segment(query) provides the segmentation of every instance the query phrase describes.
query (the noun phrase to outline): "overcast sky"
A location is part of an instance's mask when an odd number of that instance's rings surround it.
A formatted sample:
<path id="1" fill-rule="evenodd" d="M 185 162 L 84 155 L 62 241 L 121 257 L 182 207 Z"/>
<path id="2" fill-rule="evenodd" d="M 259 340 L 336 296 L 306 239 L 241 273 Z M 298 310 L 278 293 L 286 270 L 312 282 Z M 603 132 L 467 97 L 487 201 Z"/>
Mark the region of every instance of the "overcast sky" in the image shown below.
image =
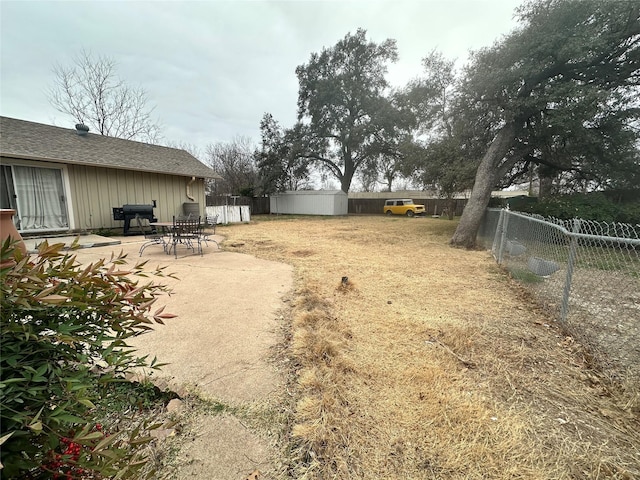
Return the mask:
<path id="1" fill-rule="evenodd" d="M 162 127 L 163 142 L 184 142 L 202 149 L 209 143 L 229 141 L 236 135 L 248 136 L 257 144 L 259 140 L 259 123 L 263 114 L 269 111 L 286 128 L 295 122 L 298 85 L 294 68 L 308 61 L 310 54 L 332 46 L 348 33 L 362 26 L 373 41 L 380 42 L 390 37 L 398 42 L 399 62 L 391 66 L 388 78 L 393 86 L 401 86 L 421 72 L 420 60 L 434 48 L 463 63 L 469 50 L 487 46 L 514 28 L 513 12 L 520 2 L 516 0 L 450 0 L 268 1 L 264 0 L 200 1 L 0 1 L 0 115 L 73 128 L 74 121 L 57 112 L 48 102 L 46 91 L 54 81 L 53 63 L 65 65 L 83 48 L 97 55 L 106 55 L 118 62 L 118 75 L 129 84 L 144 87 Z"/>

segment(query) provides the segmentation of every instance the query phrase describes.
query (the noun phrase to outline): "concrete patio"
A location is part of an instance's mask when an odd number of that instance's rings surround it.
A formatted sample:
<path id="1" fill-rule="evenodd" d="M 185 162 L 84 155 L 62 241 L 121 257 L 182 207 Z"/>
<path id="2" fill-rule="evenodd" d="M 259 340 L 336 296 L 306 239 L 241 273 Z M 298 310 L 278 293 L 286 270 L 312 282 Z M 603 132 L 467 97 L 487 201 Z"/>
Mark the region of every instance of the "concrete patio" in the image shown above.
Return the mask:
<path id="1" fill-rule="evenodd" d="M 79 248 L 89 248 L 102 246 L 117 245 L 122 243 L 121 238 L 134 238 L 132 237 L 108 237 L 93 234 L 81 235 L 73 236 L 69 235 L 61 236 L 57 236 L 27 237 L 23 239 L 27 248 L 28 252 L 33 253 L 37 252 L 38 247 L 45 239 L 50 245 L 58 243 L 64 243 L 66 248 L 70 247 L 76 239 L 78 240 Z"/>
<path id="2" fill-rule="evenodd" d="M 153 331 L 131 341 L 141 355 L 149 355 L 168 365 L 153 374 L 154 382 L 163 382 L 176 391 L 190 390 L 224 404 L 237 405 L 261 403 L 283 390 L 284 379 L 271 359 L 271 349 L 279 340 L 279 310 L 284 306 L 283 297 L 291 291 L 293 284 L 293 268 L 289 265 L 263 260 L 251 256 L 220 250 L 213 241 L 203 248 L 203 255 L 196 254 L 182 246 L 178 246 L 178 258 L 165 254 L 161 245 L 149 245 L 140 258 L 138 251 L 144 240 L 143 236 L 111 237 L 86 236 L 80 238 L 81 248 L 74 253 L 80 263 L 87 264 L 123 251 L 129 262 L 148 261 L 148 267 L 167 266 L 166 273 L 173 273 L 178 278 L 142 278 L 141 282 L 152 281 L 168 285 L 172 290 L 171 294 L 158 298 L 157 307 L 166 306 L 166 311 L 178 315 Z M 270 470 L 270 448 L 264 439 L 248 430 L 231 415 L 206 415 L 198 420 L 202 433 L 179 452 L 184 461 L 178 472 L 178 478 L 202 479 L 217 478 L 238 478 L 258 468 L 264 473 Z M 69 245 L 75 237 L 57 237 L 47 241 Z M 212 448 L 212 438 L 207 432 L 228 432 L 232 432 L 217 440 Z M 29 250 L 34 249 L 37 239 L 30 239 Z M 215 234 L 214 239 L 222 244 L 224 238 Z"/>

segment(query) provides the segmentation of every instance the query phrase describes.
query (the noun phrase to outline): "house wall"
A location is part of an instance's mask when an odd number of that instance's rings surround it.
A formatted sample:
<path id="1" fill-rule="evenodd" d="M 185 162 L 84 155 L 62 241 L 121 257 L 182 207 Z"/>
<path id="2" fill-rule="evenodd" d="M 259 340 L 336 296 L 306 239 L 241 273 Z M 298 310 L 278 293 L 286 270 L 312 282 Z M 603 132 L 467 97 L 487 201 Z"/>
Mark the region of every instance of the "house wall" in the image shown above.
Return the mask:
<path id="1" fill-rule="evenodd" d="M 187 197 L 187 186 L 192 178 L 162 174 L 121 170 L 81 165 L 67 165 L 71 193 L 71 199 L 74 206 L 74 227 L 79 230 L 105 228 L 117 228 L 123 226 L 123 221 L 113 220 L 112 208 L 128 204 L 150 204 L 156 199 L 155 216 L 161 221 L 171 221 L 173 216 L 183 212 L 183 203 L 192 201 Z M 197 178 L 189 187 L 190 194 L 199 205 L 200 216 L 205 217 L 205 190 L 204 179 Z"/>
<path id="2" fill-rule="evenodd" d="M 98 167 L 19 159 L 2 156 L 0 160 L 3 166 L 18 165 L 59 169 L 62 173 L 62 179 L 69 219 L 69 230 L 79 231 L 103 228 L 122 228 L 124 222 L 113 220 L 112 207 L 120 207 L 125 204 L 150 204 L 156 199 L 157 207 L 153 212 L 160 221 L 171 221 L 173 216 L 183 213 L 183 203 L 192 201 L 187 197 L 187 187 L 192 177 L 104 168 Z M 189 191 L 199 205 L 200 216 L 205 217 L 205 184 L 203 178 L 196 178 L 189 187 Z"/>
<path id="3" fill-rule="evenodd" d="M 290 192 L 284 192 L 270 197 L 270 210 L 272 214 L 296 214 L 319 215 L 347 215 L 348 211 L 348 197 L 344 192 L 338 191 L 294 191 Z"/>

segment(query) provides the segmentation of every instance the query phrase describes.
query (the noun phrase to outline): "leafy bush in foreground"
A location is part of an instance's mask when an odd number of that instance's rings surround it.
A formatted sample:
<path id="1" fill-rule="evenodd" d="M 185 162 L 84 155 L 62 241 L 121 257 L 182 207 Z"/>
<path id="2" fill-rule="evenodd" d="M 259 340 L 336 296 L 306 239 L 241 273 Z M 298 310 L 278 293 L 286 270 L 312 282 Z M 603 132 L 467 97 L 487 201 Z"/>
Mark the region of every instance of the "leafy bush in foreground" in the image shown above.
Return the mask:
<path id="1" fill-rule="evenodd" d="M 42 244 L 37 255 L 25 256 L 7 240 L 2 244 L 0 273 L 2 346 L 0 356 L 0 433 L 2 478 L 75 478 L 90 472 L 93 478 L 130 478 L 146 463 L 141 447 L 150 439 L 148 431 L 156 426 L 141 422 L 127 432 L 109 431 L 91 421 L 96 401 L 107 386 L 122 380 L 129 369 L 142 366 L 157 368 L 155 360 L 136 356 L 126 340 L 152 329 L 152 325 L 174 316 L 163 312 L 163 307 L 151 312 L 158 295 L 168 291 L 166 287 L 152 282 L 142 283 L 139 277 L 164 276 L 162 268 L 146 272 L 144 262 L 129 268 L 123 254 L 85 266 L 80 265 L 72 253 L 64 252 L 62 244 Z"/>

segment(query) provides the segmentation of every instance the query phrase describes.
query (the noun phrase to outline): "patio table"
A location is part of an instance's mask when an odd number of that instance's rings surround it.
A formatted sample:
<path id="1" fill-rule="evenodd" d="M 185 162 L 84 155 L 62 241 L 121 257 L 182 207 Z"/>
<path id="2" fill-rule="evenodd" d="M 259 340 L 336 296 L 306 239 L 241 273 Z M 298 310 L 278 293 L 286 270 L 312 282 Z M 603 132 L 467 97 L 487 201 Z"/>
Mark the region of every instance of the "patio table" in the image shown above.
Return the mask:
<path id="1" fill-rule="evenodd" d="M 194 240 L 197 244 L 199 253 L 202 257 L 202 249 L 201 245 L 202 237 L 202 225 L 198 217 L 197 221 L 191 219 L 181 220 L 174 220 L 174 222 L 152 222 L 150 225 L 162 228 L 163 231 L 169 238 L 165 245 L 165 252 L 170 255 L 172 247 L 177 259 L 177 253 L 176 248 L 178 243 L 183 244 L 195 252 Z"/>
<path id="2" fill-rule="evenodd" d="M 171 222 L 150 222 L 149 225 L 158 227 L 162 227 L 164 229 L 170 229 L 173 227 L 173 223 Z"/>

